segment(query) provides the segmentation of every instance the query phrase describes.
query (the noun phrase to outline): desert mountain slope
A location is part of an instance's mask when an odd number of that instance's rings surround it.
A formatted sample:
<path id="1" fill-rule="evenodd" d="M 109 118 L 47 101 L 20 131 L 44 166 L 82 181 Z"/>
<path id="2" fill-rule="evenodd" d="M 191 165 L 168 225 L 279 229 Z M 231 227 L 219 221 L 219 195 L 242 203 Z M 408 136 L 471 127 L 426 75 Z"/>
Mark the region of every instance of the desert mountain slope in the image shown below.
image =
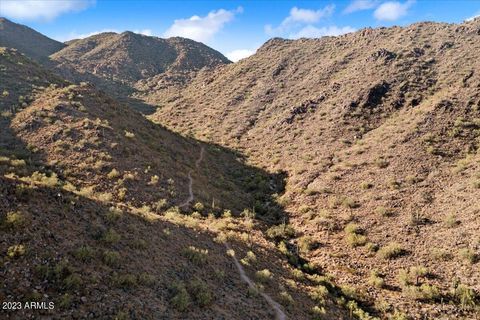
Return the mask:
<path id="1" fill-rule="evenodd" d="M 62 49 L 66 45 L 62 43 L 49 38 L 28 27 L 13 22 L 5 18 L 0 17 L 0 47 L 6 47 L 15 48 L 30 57 L 42 63 L 48 61 L 48 56 Z"/>
<path id="2" fill-rule="evenodd" d="M 275 299 L 289 318 L 302 319 L 320 315 L 338 319 L 347 319 L 346 307 L 336 301 L 355 299 L 344 294 L 330 279 L 318 276 L 319 271 L 300 260 L 309 274 L 298 273 L 263 233 L 272 223 L 282 220 L 282 211 L 273 204 L 274 193 L 280 192 L 282 179 L 244 164 L 240 155 L 216 145 L 202 143 L 174 133 L 154 123 L 88 84 L 73 85 L 55 76 L 14 49 L 1 48 L 0 55 L 1 74 L 12 81 L 2 83 L 4 92 L 0 120 L 0 271 L 3 280 L 0 295 L 2 300 L 15 298 L 22 302 L 47 300 L 55 303 L 55 310 L 24 310 L 1 313 L 7 319 L 24 319 L 30 317 L 67 318 L 160 319 L 244 319 L 249 318 L 272 319 L 274 311 L 257 290 Z M 232 260 L 232 254 L 240 260 L 247 276 L 255 281 L 257 288 L 248 288 Z M 188 196 L 188 172 L 193 180 L 194 203 L 183 208 L 178 207 Z M 311 294 L 321 285 L 329 289 L 317 295 Z M 256 218 L 252 208 L 262 203 Z"/>
<path id="3" fill-rule="evenodd" d="M 139 93 L 137 97 L 161 106 L 151 118 L 174 130 L 243 151 L 251 163 L 272 172 L 282 170 L 288 173 L 286 192 L 280 200 L 290 214 L 290 222 L 301 236 L 290 241 L 299 244 L 311 241 L 321 244 L 315 249 L 307 249 L 304 255 L 335 276 L 339 282 L 352 287 L 361 295 L 368 296 L 381 308 L 403 310 L 415 318 L 470 318 L 474 313 L 475 297 L 468 303 L 460 299 L 459 288 L 479 291 L 478 257 L 480 253 L 479 221 L 480 175 L 479 171 L 480 123 L 480 19 L 460 24 L 419 23 L 406 27 L 368 29 L 338 37 L 292 40 L 272 39 L 259 49 L 256 54 L 237 63 L 202 72 L 181 91 L 173 92 L 160 88 Z M 418 273 L 418 266 L 428 274 L 412 282 L 404 277 L 405 272 Z M 440 305 L 438 301 L 450 301 Z"/>
<path id="4" fill-rule="evenodd" d="M 228 59 L 215 50 L 195 41 L 178 37 L 166 39 L 141 35 L 130 32 L 118 33 L 104 33 L 69 42 L 68 46 L 52 55 L 51 58 L 59 63 L 59 68 L 71 68 L 82 74 L 89 73 L 108 80 L 112 80 L 128 84 L 163 73 L 174 72 L 189 72 L 198 70 L 204 67 L 211 67 L 221 64 L 229 63 Z"/>

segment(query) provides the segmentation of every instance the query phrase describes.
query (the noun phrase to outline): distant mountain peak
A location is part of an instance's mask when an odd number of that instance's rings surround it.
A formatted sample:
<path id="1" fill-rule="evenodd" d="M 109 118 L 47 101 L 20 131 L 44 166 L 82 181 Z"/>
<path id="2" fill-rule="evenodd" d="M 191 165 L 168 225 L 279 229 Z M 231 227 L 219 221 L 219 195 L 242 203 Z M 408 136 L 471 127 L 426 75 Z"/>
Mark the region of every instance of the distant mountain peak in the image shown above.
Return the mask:
<path id="1" fill-rule="evenodd" d="M 40 62 L 44 62 L 48 61 L 48 56 L 62 49 L 67 45 L 47 37 L 36 31 L 24 25 L 15 23 L 3 17 L 0 17 L 0 46 L 5 47 L 17 48 L 19 51 Z"/>

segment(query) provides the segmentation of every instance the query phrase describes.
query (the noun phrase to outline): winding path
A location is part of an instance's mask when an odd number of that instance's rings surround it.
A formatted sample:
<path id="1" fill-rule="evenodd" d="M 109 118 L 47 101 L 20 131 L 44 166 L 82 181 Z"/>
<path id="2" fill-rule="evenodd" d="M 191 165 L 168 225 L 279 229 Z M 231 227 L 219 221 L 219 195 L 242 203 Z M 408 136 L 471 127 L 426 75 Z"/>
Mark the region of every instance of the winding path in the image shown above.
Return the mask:
<path id="1" fill-rule="evenodd" d="M 276 315 L 275 320 L 286 320 L 287 318 L 281 307 L 279 303 L 274 300 L 266 293 L 258 290 L 255 286 L 253 281 L 248 276 L 242 266 L 239 262 L 234 253 L 232 257 L 241 279 L 252 289 L 258 292 L 262 296 L 275 312 Z M 185 207 L 189 205 L 194 200 L 193 187 L 193 181 L 192 174 L 194 170 L 193 169 L 188 172 L 189 183 L 188 186 L 189 192 L 189 196 L 186 201 L 178 207 Z M 195 161 L 195 169 L 199 170 L 200 163 L 203 161 L 205 149 L 202 145 L 200 152 L 199 158 Z M 231 250 L 230 245 L 225 241 L 225 246 L 227 250 Z"/>
<path id="2" fill-rule="evenodd" d="M 188 173 L 189 185 L 188 183 L 189 196 L 185 202 L 179 205 L 180 208 L 187 207 L 194 200 L 193 187 L 193 181 L 192 174 L 194 170 L 192 168 Z M 200 155 L 198 159 L 196 160 L 195 165 L 195 169 L 199 169 L 200 164 L 204 157 L 204 152 L 205 150 L 203 146 L 202 146 L 200 151 Z"/>
<path id="3" fill-rule="evenodd" d="M 266 293 L 261 291 L 256 288 L 253 282 L 247 275 L 242 267 L 234 253 L 232 256 L 235 265 L 237 269 L 242 280 L 247 283 L 249 287 L 259 293 L 267 302 L 272 308 L 275 312 L 276 315 L 275 320 L 287 320 L 286 316 L 281 307 L 280 304 L 275 301 Z M 230 245 L 225 241 L 225 246 L 227 250 L 231 250 Z"/>

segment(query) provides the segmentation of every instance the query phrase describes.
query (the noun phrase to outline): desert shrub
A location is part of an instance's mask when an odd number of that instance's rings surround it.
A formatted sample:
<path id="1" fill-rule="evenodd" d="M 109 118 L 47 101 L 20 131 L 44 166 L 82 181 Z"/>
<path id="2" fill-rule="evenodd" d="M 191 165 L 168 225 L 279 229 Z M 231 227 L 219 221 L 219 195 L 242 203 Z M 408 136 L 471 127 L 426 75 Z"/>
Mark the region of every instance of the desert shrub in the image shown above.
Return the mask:
<path id="1" fill-rule="evenodd" d="M 327 287 L 323 285 L 317 285 L 312 291 L 310 294 L 310 296 L 312 299 L 318 303 L 324 303 L 326 298 L 328 297 L 329 291 Z"/>
<path id="2" fill-rule="evenodd" d="M 161 199 L 152 204 L 152 208 L 158 213 L 166 208 L 168 204 L 168 201 L 165 199 Z"/>
<path id="3" fill-rule="evenodd" d="M 134 239 L 132 242 L 132 247 L 136 249 L 143 250 L 147 249 L 148 247 L 148 242 L 143 239 Z"/>
<path id="4" fill-rule="evenodd" d="M 406 287 L 412 285 L 416 285 L 417 287 L 420 283 L 420 279 L 426 277 L 429 273 L 428 269 L 426 267 L 422 266 L 413 266 L 415 267 L 410 267 L 408 270 L 402 269 L 399 272 L 398 276 L 398 280 L 401 285 L 401 286 Z"/>
<path id="5" fill-rule="evenodd" d="M 22 159 L 15 159 L 10 161 L 11 166 L 16 167 L 25 167 L 26 165 L 26 161 Z"/>
<path id="6" fill-rule="evenodd" d="M 360 227 L 357 224 L 353 223 L 348 223 L 344 229 L 345 233 L 349 234 L 354 233 L 360 233 L 361 231 Z"/>
<path id="7" fill-rule="evenodd" d="M 87 262 L 91 261 L 94 255 L 94 251 L 91 247 L 87 246 L 82 246 L 75 250 L 74 255 L 77 259 L 83 262 Z"/>
<path id="8" fill-rule="evenodd" d="M 198 203 L 195 203 L 193 207 L 196 211 L 201 212 L 204 210 L 204 205 L 200 202 L 196 202 Z"/>
<path id="9" fill-rule="evenodd" d="M 186 311 L 189 306 L 190 306 L 191 302 L 191 298 L 189 294 L 186 289 L 185 285 L 182 283 L 175 283 L 170 289 L 171 299 L 170 297 L 170 302 L 172 306 L 176 309 L 180 311 Z"/>
<path id="10" fill-rule="evenodd" d="M 291 270 L 293 271 L 291 272 L 294 279 L 301 281 L 305 279 L 305 276 L 302 270 L 294 268 L 296 269 Z"/>
<path id="11" fill-rule="evenodd" d="M 411 184 L 415 184 L 422 181 L 422 178 L 414 175 L 411 175 L 407 176 L 405 180 L 406 180 L 407 183 Z"/>
<path id="12" fill-rule="evenodd" d="M 71 308 L 70 307 L 73 301 L 72 295 L 68 293 L 64 293 L 59 299 L 59 301 L 58 303 L 60 308 L 65 309 Z"/>
<path id="13" fill-rule="evenodd" d="M 285 224 L 280 224 L 282 225 L 273 226 L 269 228 L 266 232 L 268 238 L 278 241 L 286 239 L 289 239 L 295 236 L 295 231 L 292 226 Z"/>
<path id="14" fill-rule="evenodd" d="M 134 138 L 135 136 L 135 134 L 126 130 L 125 131 L 125 137 L 130 138 Z"/>
<path id="15" fill-rule="evenodd" d="M 114 274 L 112 277 L 112 282 L 115 286 L 120 288 L 129 289 L 137 286 L 137 278 L 135 275 L 131 274 Z"/>
<path id="16" fill-rule="evenodd" d="M 459 250 L 459 255 L 462 259 L 470 264 L 473 264 L 477 262 L 478 256 L 474 251 L 468 248 L 463 248 Z"/>
<path id="17" fill-rule="evenodd" d="M 360 188 L 365 190 L 370 189 L 373 187 L 373 184 L 368 182 L 363 182 L 360 184 Z"/>
<path id="18" fill-rule="evenodd" d="M 10 211 L 12 212 L 7 212 L 7 213 L 4 219 L 1 224 L 3 226 L 6 228 L 11 229 L 17 229 L 21 227 L 25 226 L 26 222 L 27 221 L 25 216 L 22 212 L 18 211 Z"/>
<path id="19" fill-rule="evenodd" d="M 63 284 L 67 290 L 76 290 L 80 288 L 83 282 L 81 278 L 78 274 L 73 273 L 69 275 L 63 280 Z"/>
<path id="20" fill-rule="evenodd" d="M 255 263 L 257 259 L 255 255 L 252 251 L 248 251 L 246 255 L 243 259 L 240 260 L 241 263 L 245 265 L 250 265 L 251 263 Z"/>
<path id="21" fill-rule="evenodd" d="M 258 271 L 255 273 L 255 277 L 258 282 L 264 284 L 268 283 L 273 277 L 272 273 L 267 269 L 263 269 L 263 270 Z"/>
<path id="22" fill-rule="evenodd" d="M 360 204 L 354 200 L 348 197 L 344 197 L 341 199 L 341 203 L 344 207 L 352 209 L 360 207 Z"/>
<path id="23" fill-rule="evenodd" d="M 369 284 L 375 287 L 379 288 L 383 288 L 385 285 L 385 281 L 381 274 L 376 270 L 372 270 L 370 274 L 369 280 Z"/>
<path id="24" fill-rule="evenodd" d="M 280 292 L 279 297 L 280 303 L 285 306 L 290 306 L 294 304 L 294 300 L 292 296 L 286 291 L 285 290 Z"/>
<path id="25" fill-rule="evenodd" d="M 394 215 L 394 211 L 392 209 L 383 207 L 384 206 L 380 206 L 375 209 L 375 213 L 382 216 L 387 217 L 393 216 Z"/>
<path id="26" fill-rule="evenodd" d="M 311 313 L 312 315 L 314 320 L 323 320 L 326 314 L 326 311 L 324 307 L 319 306 L 315 306 L 311 309 Z"/>
<path id="27" fill-rule="evenodd" d="M 48 177 L 45 173 L 41 173 L 37 171 L 36 171 L 30 176 L 30 180 L 37 183 L 44 185 L 48 187 L 56 187 L 59 183 L 58 176 L 54 173 L 53 173 L 49 176 Z"/>
<path id="28" fill-rule="evenodd" d="M 94 186 L 88 186 L 90 187 L 85 187 L 81 188 L 78 192 L 79 195 L 83 197 L 91 197 L 94 193 Z"/>
<path id="29" fill-rule="evenodd" d="M 384 168 L 388 167 L 389 163 L 387 160 L 379 158 L 375 161 L 375 165 L 379 168 Z"/>
<path id="30" fill-rule="evenodd" d="M 152 275 L 148 273 L 141 273 L 138 277 L 138 283 L 141 285 L 150 287 L 154 285 L 155 283 L 155 276 Z"/>
<path id="31" fill-rule="evenodd" d="M 371 242 L 367 242 L 365 245 L 366 250 L 371 253 L 377 252 L 379 248 L 378 244 Z"/>
<path id="32" fill-rule="evenodd" d="M 111 223 L 112 223 L 118 220 L 123 216 L 123 212 L 120 208 L 114 207 L 112 205 L 112 208 L 111 206 L 106 214 L 106 220 Z"/>
<path id="33" fill-rule="evenodd" d="M 151 175 L 150 182 L 149 180 L 148 185 L 157 185 L 159 181 L 159 176 L 157 175 L 153 175 L 152 177 Z"/>
<path id="34" fill-rule="evenodd" d="M 301 253 L 308 253 L 313 247 L 314 249 L 315 244 L 314 240 L 309 236 L 303 236 L 298 239 L 297 244 L 298 248 Z"/>
<path id="35" fill-rule="evenodd" d="M 444 222 L 445 224 L 448 228 L 452 228 L 458 225 L 458 221 L 455 214 L 450 214 L 446 216 Z"/>
<path id="36" fill-rule="evenodd" d="M 400 244 L 393 242 L 379 249 L 377 253 L 381 258 L 388 259 L 392 259 L 398 257 L 404 253 L 404 250 Z"/>
<path id="37" fill-rule="evenodd" d="M 344 230 L 346 234 L 346 240 L 350 245 L 354 247 L 361 246 L 365 245 L 367 241 L 367 237 L 366 236 L 361 234 L 362 231 L 358 225 L 354 223 L 349 223 L 345 228 Z"/>
<path id="38" fill-rule="evenodd" d="M 119 171 L 114 168 L 114 169 L 111 170 L 107 175 L 107 176 L 109 179 L 113 179 L 119 177 L 120 175 Z"/>
<path id="39" fill-rule="evenodd" d="M 441 297 L 441 292 L 436 286 L 428 284 L 423 284 L 420 286 L 408 286 L 403 288 L 403 291 L 406 296 L 415 300 L 424 301 L 435 301 L 440 299 Z"/>
<path id="40" fill-rule="evenodd" d="M 195 279 L 190 282 L 188 288 L 190 293 L 194 300 L 196 304 L 202 307 L 209 305 L 212 301 L 213 300 L 213 296 L 211 291 L 208 287 L 203 281 L 199 279 Z"/>
<path id="41" fill-rule="evenodd" d="M 103 241 L 109 244 L 113 244 L 118 242 L 119 240 L 120 242 L 121 237 L 114 229 L 110 228 L 103 236 Z"/>
<path id="42" fill-rule="evenodd" d="M 434 260 L 445 261 L 449 260 L 452 258 L 451 254 L 447 251 L 443 249 L 439 248 L 432 248 L 430 253 L 431 253 L 432 258 L 436 259 Z"/>
<path id="43" fill-rule="evenodd" d="M 346 237 L 347 243 L 353 247 L 362 246 L 366 244 L 367 242 L 367 237 L 364 235 L 353 233 L 348 233 Z"/>
<path id="44" fill-rule="evenodd" d="M 103 254 L 103 262 L 109 266 L 114 267 L 118 266 L 120 262 L 121 258 L 119 253 L 115 251 L 106 250 Z"/>
<path id="45" fill-rule="evenodd" d="M 74 273 L 74 269 L 73 268 L 68 261 L 69 260 L 61 260 L 54 266 L 52 272 L 50 272 L 47 267 L 47 275 L 50 276 L 55 277 L 55 279 L 59 280 L 63 280 Z"/>
<path id="46" fill-rule="evenodd" d="M 96 195 L 97 199 L 102 202 L 108 202 L 112 201 L 113 197 L 114 196 L 110 193 L 106 192 L 104 193 L 100 193 Z"/>
<path id="47" fill-rule="evenodd" d="M 186 256 L 189 261 L 195 264 L 199 265 L 203 264 L 207 261 L 208 255 L 208 250 L 206 249 L 200 249 L 193 246 L 189 246 L 183 250 L 183 254 Z"/>
<path id="48" fill-rule="evenodd" d="M 453 296 L 457 303 L 460 304 L 463 309 L 468 309 L 475 308 L 477 304 L 477 302 L 476 302 L 478 298 L 476 292 L 471 288 L 463 284 L 459 284 L 454 288 L 453 292 Z"/>
<path id="49" fill-rule="evenodd" d="M 16 258 L 20 257 L 24 255 L 26 251 L 25 246 L 21 244 L 17 244 L 19 245 L 13 245 L 7 248 L 7 257 L 12 258 Z"/>
<path id="50" fill-rule="evenodd" d="M 346 306 L 350 311 L 352 315 L 361 320 L 371 320 L 372 318 L 368 313 L 359 307 L 356 301 L 352 300 L 350 301 L 348 301 Z"/>

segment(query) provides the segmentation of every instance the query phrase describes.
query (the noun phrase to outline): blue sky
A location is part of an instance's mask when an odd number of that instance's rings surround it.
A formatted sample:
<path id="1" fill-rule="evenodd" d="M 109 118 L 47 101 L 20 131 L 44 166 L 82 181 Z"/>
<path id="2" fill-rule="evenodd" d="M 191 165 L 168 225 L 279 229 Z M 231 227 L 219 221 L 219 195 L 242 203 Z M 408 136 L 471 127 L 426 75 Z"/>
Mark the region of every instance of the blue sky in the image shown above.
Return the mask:
<path id="1" fill-rule="evenodd" d="M 316 37 L 346 33 L 367 27 L 406 25 L 419 21 L 437 21 L 458 23 L 480 14 L 480 0 L 460 1 L 395 0 L 293 1 L 282 0 L 272 1 L 167 1 L 59 0 L 0 0 L 0 14 L 16 22 L 24 24 L 54 39 L 62 41 L 77 38 L 104 31 L 114 31 L 121 32 L 127 30 L 160 37 L 181 36 L 200 41 L 220 51 L 231 59 L 236 60 L 252 53 L 268 39 L 275 36 L 287 38 Z"/>

